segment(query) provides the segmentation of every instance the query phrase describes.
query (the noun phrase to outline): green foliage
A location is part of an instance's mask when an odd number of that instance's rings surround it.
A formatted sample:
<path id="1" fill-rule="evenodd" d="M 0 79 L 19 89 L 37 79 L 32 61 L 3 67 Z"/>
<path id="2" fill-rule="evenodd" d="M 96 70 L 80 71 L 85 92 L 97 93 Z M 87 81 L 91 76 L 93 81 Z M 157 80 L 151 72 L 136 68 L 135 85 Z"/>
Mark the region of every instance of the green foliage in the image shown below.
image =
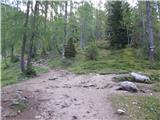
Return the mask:
<path id="1" fill-rule="evenodd" d="M 69 59 L 70 58 L 74 58 L 76 54 L 75 46 L 74 46 L 72 38 L 70 40 L 69 38 L 67 45 L 65 45 L 65 51 L 64 56 Z"/>
<path id="2" fill-rule="evenodd" d="M 97 60 L 98 52 L 98 51 L 95 45 L 91 45 L 87 47 L 86 46 L 85 52 L 85 56 L 87 60 Z"/>

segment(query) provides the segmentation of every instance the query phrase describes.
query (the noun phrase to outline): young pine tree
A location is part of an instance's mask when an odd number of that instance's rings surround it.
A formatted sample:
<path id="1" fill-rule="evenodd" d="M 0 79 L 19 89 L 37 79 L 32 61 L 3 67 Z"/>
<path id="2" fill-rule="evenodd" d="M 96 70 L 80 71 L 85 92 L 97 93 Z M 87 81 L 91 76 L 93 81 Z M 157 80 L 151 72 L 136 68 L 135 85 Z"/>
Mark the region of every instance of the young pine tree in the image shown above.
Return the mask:
<path id="1" fill-rule="evenodd" d="M 127 36 L 127 30 L 125 25 L 124 27 L 123 21 L 124 23 L 123 18 L 123 14 L 122 1 L 114 1 L 110 2 L 110 11 L 108 17 L 108 21 L 110 32 L 110 44 L 112 48 L 117 48 L 115 49 L 124 48 L 128 42 L 127 39 L 128 39 Z"/>

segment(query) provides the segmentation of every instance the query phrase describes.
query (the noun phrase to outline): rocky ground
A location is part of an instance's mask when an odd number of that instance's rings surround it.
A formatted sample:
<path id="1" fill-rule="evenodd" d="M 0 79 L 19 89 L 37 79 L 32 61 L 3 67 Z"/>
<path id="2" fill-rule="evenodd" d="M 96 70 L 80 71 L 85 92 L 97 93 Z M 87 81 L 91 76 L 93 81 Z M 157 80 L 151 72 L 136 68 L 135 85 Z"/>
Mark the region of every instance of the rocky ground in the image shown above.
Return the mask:
<path id="1" fill-rule="evenodd" d="M 125 93 L 122 91 L 117 91 L 118 83 L 111 80 L 118 75 L 112 74 L 106 75 L 94 74 L 90 74 L 78 75 L 62 70 L 50 70 L 48 73 L 42 74 L 37 77 L 31 79 L 26 81 L 20 82 L 20 83 L 8 86 L 2 88 L 2 119 L 5 120 L 118 120 L 119 116 L 116 111 L 112 106 L 110 99 L 113 94 L 118 94 Z M 20 106 L 19 103 L 23 103 Z M 147 87 L 142 87 L 145 88 Z M 133 94 L 135 93 L 130 93 Z M 16 99 L 21 99 L 19 100 Z"/>

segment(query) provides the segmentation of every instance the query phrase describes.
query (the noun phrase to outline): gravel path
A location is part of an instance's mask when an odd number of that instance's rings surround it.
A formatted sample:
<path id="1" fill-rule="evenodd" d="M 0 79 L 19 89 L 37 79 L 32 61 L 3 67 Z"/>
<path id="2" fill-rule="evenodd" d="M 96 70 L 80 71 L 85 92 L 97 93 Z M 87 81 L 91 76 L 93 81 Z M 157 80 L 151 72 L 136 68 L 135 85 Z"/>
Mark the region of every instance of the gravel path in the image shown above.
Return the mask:
<path id="1" fill-rule="evenodd" d="M 115 76 L 114 74 L 108 75 L 90 74 L 82 75 L 78 75 L 62 70 L 50 70 L 49 72 L 38 76 L 29 80 L 21 82 L 17 84 L 12 85 L 2 88 L 2 115 L 4 120 L 118 120 L 118 116 L 119 115 L 115 114 L 116 109 L 112 108 L 111 103 L 109 99 L 111 95 L 115 93 L 115 87 L 114 89 L 115 83 L 111 80 Z M 23 112 L 19 111 L 18 112 L 12 111 L 9 107 L 11 101 L 14 97 L 17 91 L 21 93 L 21 95 L 25 96 L 28 101 L 29 101 L 28 106 Z"/>

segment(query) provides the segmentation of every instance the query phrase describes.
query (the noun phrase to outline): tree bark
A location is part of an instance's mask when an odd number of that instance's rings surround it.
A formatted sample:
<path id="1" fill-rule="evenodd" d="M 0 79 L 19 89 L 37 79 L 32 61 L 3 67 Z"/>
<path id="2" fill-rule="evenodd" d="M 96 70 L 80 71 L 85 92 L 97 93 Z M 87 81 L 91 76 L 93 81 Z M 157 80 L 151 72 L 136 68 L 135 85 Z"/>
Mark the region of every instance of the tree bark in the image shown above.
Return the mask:
<path id="1" fill-rule="evenodd" d="M 36 1 L 34 11 L 33 21 L 32 26 L 32 33 L 30 42 L 30 46 L 28 56 L 27 65 L 27 69 L 30 69 L 31 61 L 32 55 L 33 43 L 35 35 L 36 29 L 36 16 L 38 8 L 38 1 Z"/>
<path id="2" fill-rule="evenodd" d="M 26 17 L 25 15 L 24 29 L 23 36 L 21 50 L 21 59 L 20 64 L 22 73 L 25 73 L 25 63 L 24 59 L 25 49 L 27 38 L 27 33 L 26 35 L 28 23 L 29 13 L 30 5 L 30 1 L 28 1 L 27 4 Z"/>
<path id="3" fill-rule="evenodd" d="M 154 55 L 155 51 L 154 48 L 155 50 L 154 45 L 153 31 L 152 25 L 151 14 L 150 1 L 146 1 L 146 9 L 147 17 L 148 25 L 149 39 L 149 58 L 152 64 L 154 61 Z"/>

